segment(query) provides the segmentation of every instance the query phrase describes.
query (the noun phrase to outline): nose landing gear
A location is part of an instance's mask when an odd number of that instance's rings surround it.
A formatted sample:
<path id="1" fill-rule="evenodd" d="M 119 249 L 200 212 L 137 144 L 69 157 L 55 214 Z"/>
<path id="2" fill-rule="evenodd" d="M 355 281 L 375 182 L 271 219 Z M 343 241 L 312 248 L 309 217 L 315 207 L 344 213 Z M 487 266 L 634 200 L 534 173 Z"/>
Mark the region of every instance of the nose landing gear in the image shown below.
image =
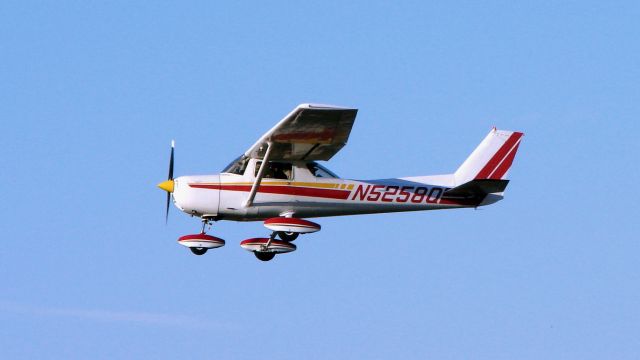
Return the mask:
<path id="1" fill-rule="evenodd" d="M 225 240 L 209 235 L 205 234 L 205 230 L 206 226 L 210 224 L 210 220 L 207 218 L 203 218 L 203 224 L 202 228 L 201 233 L 197 234 L 186 235 L 179 238 L 178 241 L 179 244 L 189 248 L 192 253 L 196 255 L 204 255 L 209 249 L 213 249 L 221 247 L 225 245 Z"/>

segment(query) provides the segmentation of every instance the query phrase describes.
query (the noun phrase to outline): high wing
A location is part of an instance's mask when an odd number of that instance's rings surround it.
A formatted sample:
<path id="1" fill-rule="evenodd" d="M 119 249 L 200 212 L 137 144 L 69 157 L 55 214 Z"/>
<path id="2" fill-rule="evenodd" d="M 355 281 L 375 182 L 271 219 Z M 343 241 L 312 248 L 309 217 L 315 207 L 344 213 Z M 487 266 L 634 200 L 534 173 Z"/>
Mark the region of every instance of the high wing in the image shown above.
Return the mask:
<path id="1" fill-rule="evenodd" d="M 304 161 L 329 160 L 346 144 L 357 113 L 357 109 L 339 107 L 328 105 L 300 104 L 247 150 L 244 155 L 251 158 L 263 159 L 270 143 L 271 147 L 269 160 L 276 161 L 280 160 L 295 161 L 300 160 Z"/>

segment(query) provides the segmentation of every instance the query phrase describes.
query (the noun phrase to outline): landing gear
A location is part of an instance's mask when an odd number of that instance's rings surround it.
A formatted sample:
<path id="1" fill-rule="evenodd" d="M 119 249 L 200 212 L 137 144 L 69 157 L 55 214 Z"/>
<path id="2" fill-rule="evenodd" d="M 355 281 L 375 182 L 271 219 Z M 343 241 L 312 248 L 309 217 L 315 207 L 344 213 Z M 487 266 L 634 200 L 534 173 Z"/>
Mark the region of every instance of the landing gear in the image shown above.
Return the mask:
<path id="1" fill-rule="evenodd" d="M 281 232 L 277 232 L 278 237 L 283 240 L 286 241 L 293 241 L 297 239 L 299 235 L 299 233 L 293 232 L 289 232 L 279 231 Z"/>
<path id="2" fill-rule="evenodd" d="M 190 249 L 193 254 L 198 255 L 204 255 L 207 251 L 209 249 L 205 248 L 201 248 L 191 247 Z"/>
<path id="3" fill-rule="evenodd" d="M 212 219 L 207 217 L 203 217 L 202 221 L 203 223 L 201 232 L 198 234 L 186 235 L 179 238 L 178 241 L 179 244 L 189 248 L 192 253 L 199 256 L 205 254 L 209 249 L 213 249 L 221 247 L 225 245 L 225 240 L 209 235 L 205 234 L 206 226 L 211 224 Z"/>
<path id="4" fill-rule="evenodd" d="M 254 254 L 256 258 L 262 261 L 269 261 L 273 259 L 275 257 L 276 253 L 272 252 L 261 252 L 255 251 Z"/>
<path id="5" fill-rule="evenodd" d="M 269 261 L 273 259 L 275 255 L 295 251 L 297 246 L 287 241 L 279 240 L 274 239 L 278 233 L 273 232 L 269 238 L 255 238 L 247 239 L 241 242 L 240 246 L 246 250 L 253 252 L 257 259 L 264 261 Z"/>
<path id="6" fill-rule="evenodd" d="M 264 226 L 273 232 L 268 237 L 246 239 L 239 244 L 245 250 L 253 252 L 255 257 L 262 261 L 270 261 L 278 254 L 288 253 L 296 250 L 297 246 L 292 243 L 299 235 L 318 231 L 321 229 L 321 225 L 303 219 L 282 216 L 280 217 L 270 218 L 264 221 Z"/>

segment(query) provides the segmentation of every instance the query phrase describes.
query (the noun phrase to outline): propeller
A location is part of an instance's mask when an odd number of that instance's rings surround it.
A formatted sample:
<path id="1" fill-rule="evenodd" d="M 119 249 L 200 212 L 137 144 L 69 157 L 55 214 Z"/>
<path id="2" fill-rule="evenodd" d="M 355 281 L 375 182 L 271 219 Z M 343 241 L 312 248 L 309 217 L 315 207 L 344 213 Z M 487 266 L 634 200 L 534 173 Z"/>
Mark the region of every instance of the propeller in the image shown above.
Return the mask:
<path id="1" fill-rule="evenodd" d="M 168 223 L 168 217 L 170 204 L 171 196 L 174 190 L 173 170 L 174 168 L 174 154 L 175 142 L 176 141 L 172 140 L 171 145 L 169 168 L 168 179 L 162 183 L 158 184 L 158 187 L 167 192 L 166 203 L 165 218 L 165 222 Z"/>

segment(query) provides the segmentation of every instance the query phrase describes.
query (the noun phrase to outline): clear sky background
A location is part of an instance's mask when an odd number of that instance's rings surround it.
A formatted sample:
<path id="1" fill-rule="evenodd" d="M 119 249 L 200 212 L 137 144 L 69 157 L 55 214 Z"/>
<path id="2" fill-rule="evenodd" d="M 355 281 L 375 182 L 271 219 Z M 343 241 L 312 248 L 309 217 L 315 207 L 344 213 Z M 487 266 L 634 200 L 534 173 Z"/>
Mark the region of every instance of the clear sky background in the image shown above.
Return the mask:
<path id="1" fill-rule="evenodd" d="M 287 359 L 560 359 L 637 358 L 640 348 L 640 287 L 638 217 L 640 78 L 640 6 L 635 2 L 368 2 L 167 2 L 3 1 L 0 5 L 0 99 L 2 195 L 0 269 L 0 358 L 124 359 L 128 358 Z M 297 240 L 298 251 L 263 264 L 238 246 L 242 239 L 268 234 L 260 223 L 217 223 L 212 233 L 227 240 L 227 246 L 197 258 L 175 242 L 178 236 L 199 231 L 199 222 L 172 208 L 168 226 L 164 222 L 165 193 L 154 186 L 166 178 L 170 139 L 176 139 L 176 175 L 216 173 L 300 102 L 330 103 L 360 108 L 349 145 L 326 165 L 343 177 L 360 179 L 453 172 L 493 126 L 526 133 L 513 169 L 505 201 L 481 210 L 472 209 L 320 219 L 323 231 Z"/>

